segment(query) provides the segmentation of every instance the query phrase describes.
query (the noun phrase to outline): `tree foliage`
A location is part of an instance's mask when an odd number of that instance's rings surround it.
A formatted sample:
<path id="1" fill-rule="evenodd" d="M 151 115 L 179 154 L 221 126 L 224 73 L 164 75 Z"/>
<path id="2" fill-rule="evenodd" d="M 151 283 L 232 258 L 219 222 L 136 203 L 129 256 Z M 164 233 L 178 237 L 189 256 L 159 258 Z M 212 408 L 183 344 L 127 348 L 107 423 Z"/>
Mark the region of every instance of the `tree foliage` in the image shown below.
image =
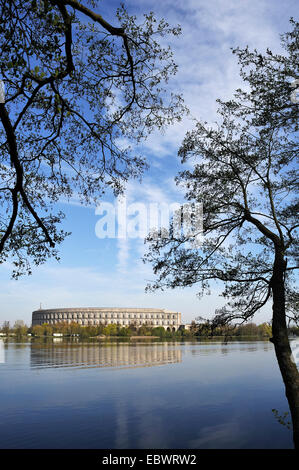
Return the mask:
<path id="1" fill-rule="evenodd" d="M 237 326 L 232 324 L 228 324 L 220 326 L 215 325 L 214 321 L 202 319 L 202 317 L 198 317 L 191 325 L 190 330 L 196 335 L 202 337 L 208 337 L 223 336 L 227 338 L 236 337 L 253 337 L 270 338 L 272 335 L 272 328 L 270 324 L 265 322 L 257 326 L 255 323 L 248 323 Z"/>
<path id="2" fill-rule="evenodd" d="M 272 304 L 272 340 L 285 387 L 292 417 L 294 445 L 299 449 L 299 375 L 289 342 L 286 317 L 298 322 L 298 297 L 295 274 L 298 267 L 298 154 L 298 100 L 294 98 L 294 80 L 298 85 L 299 73 L 299 24 L 291 19 L 292 31 L 282 36 L 282 43 L 286 54 L 275 54 L 268 49 L 264 55 L 255 50 L 251 52 L 248 48 L 233 50 L 238 58 L 246 88 L 237 90 L 232 101 L 219 101 L 219 120 L 216 126 L 210 126 L 205 122 L 197 122 L 195 129 L 187 134 L 179 151 L 183 163 L 189 163 L 189 167 L 180 173 L 175 181 L 185 187 L 187 200 L 196 203 L 202 202 L 204 211 L 203 220 L 204 239 L 200 249 L 191 249 L 189 244 L 197 238 L 196 230 L 177 234 L 172 230 L 169 239 L 149 235 L 150 249 L 144 259 L 152 263 L 157 278 L 150 288 L 183 287 L 199 283 L 202 293 L 209 291 L 210 281 L 223 283 L 224 287 L 222 295 L 228 302 L 214 314 L 213 327 L 222 326 L 233 320 L 247 321 L 271 300 Z"/>
<path id="3" fill-rule="evenodd" d="M 205 122 L 197 122 L 195 129 L 187 134 L 179 151 L 183 163 L 189 163 L 189 168 L 181 172 L 176 179 L 177 184 L 185 187 L 187 201 L 202 202 L 204 209 L 203 220 L 204 240 L 200 249 L 190 249 L 190 233 L 176 237 L 173 230 L 169 239 L 148 237 L 150 248 L 144 260 L 152 263 L 157 279 L 147 289 L 184 287 L 199 283 L 202 292 L 209 292 L 210 281 L 219 281 L 224 284 L 223 296 L 228 300 L 227 305 L 218 311 L 214 320 L 216 325 L 233 319 L 248 320 L 270 300 L 275 252 L 280 251 L 284 259 L 284 267 L 286 302 L 290 314 L 296 321 L 295 308 L 298 298 L 294 286 L 294 272 L 297 267 L 296 247 L 298 240 L 298 201 L 297 197 L 298 179 L 296 164 L 298 153 L 298 142 L 296 138 L 298 127 L 298 104 L 291 101 L 292 83 L 299 75 L 298 64 L 298 23 L 293 22 L 293 31 L 281 37 L 287 55 L 275 55 L 269 49 L 263 57 L 258 51 L 249 52 L 248 48 L 233 50 L 238 57 L 242 76 L 247 85 L 246 91 L 239 89 L 232 100 L 225 102 L 219 100 L 219 122 L 213 128 Z M 194 238 L 199 235 L 194 231 Z"/>
<path id="4" fill-rule="evenodd" d="M 74 195 L 83 203 L 94 201 L 109 187 L 116 194 L 122 191 L 127 180 L 132 177 L 139 177 L 147 164 L 142 157 L 133 153 L 131 145 L 145 138 L 151 132 L 179 119 L 184 111 L 181 97 L 167 92 L 166 85 L 170 76 L 177 73 L 171 50 L 162 44 L 164 36 L 180 34 L 180 27 L 171 27 L 165 20 L 157 21 L 152 13 L 144 15 L 143 22 L 139 24 L 135 16 L 130 16 L 122 5 L 117 11 L 115 19 L 117 27 L 111 25 L 97 12 L 98 6 L 95 1 L 82 3 L 76 0 L 0 0 L 1 19 L 0 34 L 0 77 L 5 87 L 5 103 L 0 103 L 1 136 L 0 145 L 0 262 L 12 258 L 14 267 L 14 277 L 31 270 L 30 261 L 39 265 L 50 256 L 58 257 L 57 246 L 68 235 L 58 228 L 64 214 L 56 210 L 55 204 Z"/>

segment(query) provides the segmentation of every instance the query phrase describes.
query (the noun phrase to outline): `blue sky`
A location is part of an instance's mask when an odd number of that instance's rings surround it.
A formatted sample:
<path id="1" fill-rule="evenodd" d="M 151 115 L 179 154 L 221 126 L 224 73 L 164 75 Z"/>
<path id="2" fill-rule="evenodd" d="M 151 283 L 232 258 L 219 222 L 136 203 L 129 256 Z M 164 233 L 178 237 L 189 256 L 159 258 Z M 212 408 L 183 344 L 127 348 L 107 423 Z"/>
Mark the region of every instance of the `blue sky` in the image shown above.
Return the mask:
<path id="1" fill-rule="evenodd" d="M 127 188 L 127 202 L 160 203 L 182 202 L 182 195 L 175 186 L 174 177 L 180 168 L 177 150 L 187 130 L 192 128 L 192 116 L 212 122 L 216 119 L 216 98 L 230 98 L 234 90 L 241 85 L 236 59 L 231 53 L 230 47 L 249 45 L 263 51 L 268 47 L 275 51 L 280 51 L 279 34 L 289 29 L 288 21 L 291 16 L 296 17 L 297 2 L 290 0 L 280 1 L 246 0 L 242 1 L 200 0 L 137 0 L 124 2 L 130 13 L 138 16 L 153 10 L 157 17 L 165 17 L 170 24 L 181 24 L 183 35 L 170 40 L 179 72 L 170 83 L 173 90 L 183 93 L 185 101 L 191 112 L 191 116 L 167 129 L 164 134 L 154 133 L 142 147 L 143 154 L 147 156 L 151 168 L 145 173 L 142 183 L 131 181 Z M 42 266 L 34 268 L 32 275 L 16 281 L 10 279 L 11 272 L 9 264 L 0 266 L 0 323 L 8 319 L 12 324 L 17 319 L 22 319 L 30 324 L 32 311 L 38 308 L 41 302 L 43 308 L 82 306 L 97 306 L 156 307 L 181 311 L 183 322 L 189 322 L 197 315 L 211 317 L 215 309 L 223 304 L 224 299 L 218 297 L 218 287 L 214 289 L 212 296 L 206 296 L 199 300 L 196 296 L 197 287 L 145 294 L 144 287 L 153 276 L 150 266 L 145 266 L 140 259 L 144 251 L 143 240 L 98 239 L 95 233 L 95 227 L 99 217 L 95 212 L 95 207 L 82 207 L 75 198 L 65 203 L 61 203 L 61 208 L 66 214 L 64 229 L 72 232 L 60 248 L 61 263 L 51 260 Z M 115 24 L 113 17 L 119 2 L 103 0 L 98 3 L 98 12 Z M 257 323 L 270 319 L 271 311 L 270 306 L 256 318 Z M 111 201 L 108 196 L 102 200 Z"/>

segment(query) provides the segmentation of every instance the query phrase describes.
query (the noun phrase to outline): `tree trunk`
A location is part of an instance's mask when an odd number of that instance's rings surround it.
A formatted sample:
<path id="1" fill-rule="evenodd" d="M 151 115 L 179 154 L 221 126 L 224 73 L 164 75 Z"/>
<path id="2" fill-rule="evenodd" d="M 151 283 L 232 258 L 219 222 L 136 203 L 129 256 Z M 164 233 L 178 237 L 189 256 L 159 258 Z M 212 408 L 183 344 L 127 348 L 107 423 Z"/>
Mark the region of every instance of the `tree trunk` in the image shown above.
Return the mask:
<path id="1" fill-rule="evenodd" d="M 271 283 L 273 298 L 273 320 L 272 324 L 273 338 L 272 340 L 275 347 L 275 351 L 281 373 L 285 387 L 285 392 L 289 405 L 292 419 L 293 429 L 293 437 L 295 448 L 299 450 L 299 373 L 296 365 L 293 359 L 288 337 L 285 310 L 285 293 L 284 278 L 286 265 L 281 247 L 276 247 L 275 252 L 275 258 Z"/>

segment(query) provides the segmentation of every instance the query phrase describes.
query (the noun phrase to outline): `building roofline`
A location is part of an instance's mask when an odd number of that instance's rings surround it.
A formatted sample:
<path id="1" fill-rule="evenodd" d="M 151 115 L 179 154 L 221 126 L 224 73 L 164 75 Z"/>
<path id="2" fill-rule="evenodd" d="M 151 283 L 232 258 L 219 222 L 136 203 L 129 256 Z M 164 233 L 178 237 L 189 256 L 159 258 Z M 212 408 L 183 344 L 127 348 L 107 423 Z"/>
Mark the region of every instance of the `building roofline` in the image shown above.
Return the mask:
<path id="1" fill-rule="evenodd" d="M 58 312 L 68 312 L 79 311 L 83 312 L 96 311 L 113 311 L 117 312 L 117 311 L 121 312 L 125 311 L 130 312 L 150 312 L 173 313 L 180 313 L 180 312 L 163 309 L 154 308 L 126 307 L 73 307 L 69 308 L 59 308 L 39 309 L 32 312 L 33 314 L 37 313 Z"/>

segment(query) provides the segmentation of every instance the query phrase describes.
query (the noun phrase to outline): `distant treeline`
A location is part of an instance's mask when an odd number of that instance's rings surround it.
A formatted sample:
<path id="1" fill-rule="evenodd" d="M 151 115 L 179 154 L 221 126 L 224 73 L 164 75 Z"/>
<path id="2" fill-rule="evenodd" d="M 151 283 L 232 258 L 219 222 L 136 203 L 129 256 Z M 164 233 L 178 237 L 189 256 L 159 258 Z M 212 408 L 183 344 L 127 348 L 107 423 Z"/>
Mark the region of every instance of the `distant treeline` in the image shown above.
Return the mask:
<path id="1" fill-rule="evenodd" d="M 49 337 L 56 333 L 63 334 L 63 336 L 77 336 L 84 338 L 102 336 L 117 336 L 121 337 L 142 336 L 155 336 L 168 338 L 187 336 L 191 336 L 194 334 L 188 331 L 181 330 L 174 332 L 168 331 L 161 327 L 155 327 L 145 326 L 137 327 L 133 324 L 128 327 L 123 327 L 119 325 L 115 324 L 91 326 L 82 326 L 76 322 L 68 323 L 63 322 L 54 324 L 49 324 L 45 323 L 41 325 L 37 325 L 30 327 L 18 322 L 11 329 L 8 322 L 4 322 L 4 326 L 0 329 L 1 333 L 8 335 L 23 336 L 31 335 L 37 337 Z"/>
<path id="2" fill-rule="evenodd" d="M 271 323 L 265 322 L 258 325 L 254 323 L 246 323 L 239 325 L 235 325 L 229 324 L 222 326 L 215 326 L 212 321 L 205 321 L 207 322 L 200 323 L 192 322 L 190 329 L 193 335 L 197 336 L 206 337 L 216 336 L 241 337 L 263 337 L 268 338 L 272 337 L 272 327 Z M 290 335 L 299 335 L 299 326 L 291 326 L 287 329 Z"/>
<path id="3" fill-rule="evenodd" d="M 77 336 L 83 338 L 102 336 L 116 336 L 121 337 L 144 336 L 156 336 L 162 338 L 172 338 L 176 337 L 180 338 L 189 337 L 211 337 L 215 336 L 234 337 L 259 337 L 268 338 L 272 336 L 272 329 L 271 324 L 265 322 L 259 325 L 252 323 L 243 324 L 238 326 L 232 325 L 219 326 L 215 327 L 209 321 L 202 323 L 191 322 L 190 329 L 180 329 L 175 332 L 168 331 L 161 327 L 152 327 L 144 325 L 139 328 L 133 324 L 128 327 L 123 327 L 119 325 L 115 324 L 92 326 L 82 326 L 75 322 L 69 324 L 64 322 L 51 325 L 46 323 L 29 327 L 25 325 L 23 321 L 17 321 L 12 328 L 9 323 L 5 321 L 0 331 L 4 335 L 13 335 L 19 337 L 30 335 L 36 337 L 50 337 L 58 333 L 63 334 L 63 336 Z M 299 327 L 293 326 L 289 328 L 289 333 L 293 335 L 299 335 Z"/>
<path id="4" fill-rule="evenodd" d="M 272 327 L 270 323 L 265 322 L 259 325 L 252 323 L 248 323 L 240 325 L 233 325 L 229 324 L 222 326 L 215 326 L 212 321 L 205 321 L 207 322 L 200 323 L 192 322 L 190 329 L 194 335 L 207 337 L 212 336 L 223 336 L 246 337 L 252 336 L 255 337 L 272 337 Z"/>

